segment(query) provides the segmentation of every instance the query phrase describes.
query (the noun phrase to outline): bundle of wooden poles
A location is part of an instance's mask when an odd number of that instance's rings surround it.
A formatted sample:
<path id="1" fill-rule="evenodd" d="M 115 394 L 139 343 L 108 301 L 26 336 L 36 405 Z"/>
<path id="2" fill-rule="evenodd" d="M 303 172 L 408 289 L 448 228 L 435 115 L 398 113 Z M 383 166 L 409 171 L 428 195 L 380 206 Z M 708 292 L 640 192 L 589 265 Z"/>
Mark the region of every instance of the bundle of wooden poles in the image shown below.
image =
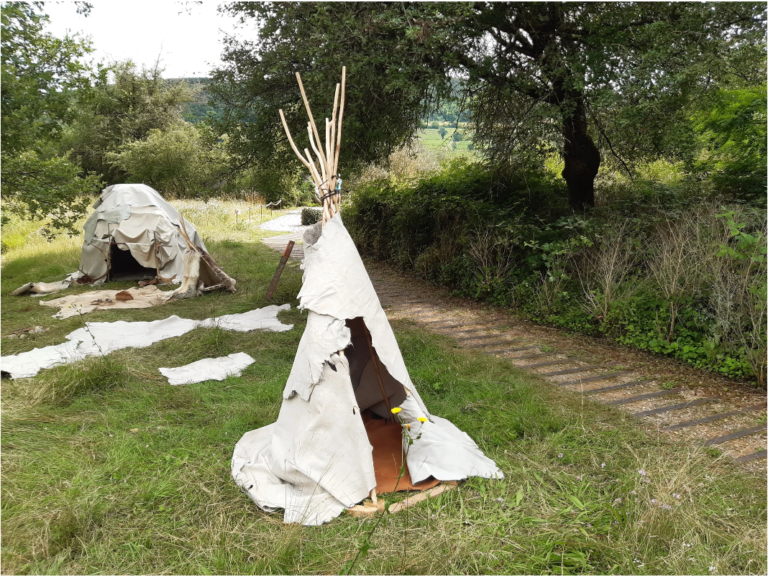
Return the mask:
<path id="1" fill-rule="evenodd" d="M 304 156 L 298 149 L 293 139 L 282 109 L 279 110 L 281 120 L 291 147 L 297 156 L 308 169 L 313 180 L 317 191 L 316 197 L 322 206 L 322 218 L 323 226 L 338 212 L 340 203 L 340 193 L 335 192 L 338 176 L 338 168 L 345 98 L 345 89 L 346 67 L 342 67 L 342 74 L 341 83 L 336 85 L 334 100 L 331 119 L 325 118 L 325 147 L 320 137 L 304 88 L 300 75 L 297 71 L 296 76 L 309 120 L 307 127 L 311 148 L 314 153 L 314 157 L 308 148 L 304 148 Z"/>

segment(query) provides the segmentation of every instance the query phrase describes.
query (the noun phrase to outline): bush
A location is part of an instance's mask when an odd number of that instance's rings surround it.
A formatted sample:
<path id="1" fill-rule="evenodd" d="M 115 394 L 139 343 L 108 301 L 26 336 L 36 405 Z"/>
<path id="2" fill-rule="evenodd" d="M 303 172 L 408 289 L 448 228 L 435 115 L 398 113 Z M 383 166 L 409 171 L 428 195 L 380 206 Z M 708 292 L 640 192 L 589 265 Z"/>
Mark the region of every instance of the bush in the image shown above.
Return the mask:
<path id="1" fill-rule="evenodd" d="M 322 217 L 322 213 L 321 209 L 303 208 L 301 214 L 301 225 L 306 226 L 313 225 L 320 221 Z"/>
<path id="2" fill-rule="evenodd" d="M 569 212 L 563 182 L 543 173 L 507 175 L 489 173 L 482 165 L 458 160 L 439 174 L 414 183 L 385 180 L 361 184 L 345 211 L 345 221 L 361 252 L 414 272 L 431 281 L 453 287 L 458 294 L 513 308 L 537 321 L 593 335 L 602 335 L 623 344 L 669 356 L 736 378 L 752 378 L 764 387 L 766 359 L 766 287 L 765 228 L 760 211 L 743 208 L 726 211 L 715 205 L 693 204 L 673 197 L 667 207 L 659 203 L 659 195 L 636 195 L 631 202 L 618 202 L 581 216 Z"/>

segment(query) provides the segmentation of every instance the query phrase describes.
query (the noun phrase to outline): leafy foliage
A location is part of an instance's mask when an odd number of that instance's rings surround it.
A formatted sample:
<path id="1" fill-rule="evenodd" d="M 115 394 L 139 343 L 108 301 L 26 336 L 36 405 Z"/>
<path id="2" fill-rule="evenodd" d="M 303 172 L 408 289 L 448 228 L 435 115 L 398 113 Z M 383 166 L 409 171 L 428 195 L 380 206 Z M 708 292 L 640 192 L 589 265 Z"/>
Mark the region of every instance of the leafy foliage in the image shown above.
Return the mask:
<path id="1" fill-rule="evenodd" d="M 742 209 L 723 213 L 709 206 L 658 206 L 658 198 L 602 208 L 585 217 L 570 214 L 562 199 L 562 183 L 540 172 L 523 176 L 489 172 L 480 165 L 459 161 L 440 174 L 417 182 L 376 181 L 360 185 L 345 212 L 345 221 L 362 252 L 387 261 L 437 283 L 453 287 L 457 293 L 513 308 L 540 322 L 594 335 L 603 335 L 627 345 L 669 356 L 738 378 L 752 378 L 765 387 L 766 338 L 765 231 L 759 212 Z"/>
<path id="2" fill-rule="evenodd" d="M 562 154 L 571 208 L 578 209 L 594 205 L 594 182 L 603 156 L 612 156 L 629 171 L 631 160 L 690 155 L 691 131 L 685 109 L 693 100 L 759 61 L 765 28 L 765 7 L 746 3 L 421 3 L 239 3 L 225 8 L 245 21 L 255 21 L 260 33 L 259 44 L 230 40 L 225 50 L 225 66 L 216 71 L 213 92 L 228 108 L 218 128 L 231 136 L 232 151 L 246 162 L 286 161 L 284 141 L 276 121 L 278 108 L 285 108 L 293 122 L 303 114 L 293 83 L 293 72 L 301 72 L 312 97 L 331 94 L 341 61 L 348 66 L 349 129 L 345 136 L 344 166 L 384 159 L 412 137 L 423 117 L 438 109 L 441 100 L 456 95 L 455 77 L 467 78 L 461 96 L 475 126 L 475 145 L 481 145 L 493 165 L 540 165 L 550 150 Z"/>
<path id="3" fill-rule="evenodd" d="M 103 175 L 109 185 L 124 181 L 126 174 L 120 167 L 109 162 L 110 154 L 116 154 L 122 145 L 145 139 L 152 130 L 165 131 L 176 128 L 183 123 L 181 112 L 182 106 L 192 100 L 192 91 L 186 83 L 164 81 L 160 68 L 138 70 L 131 61 L 115 64 L 112 70 L 113 81 L 109 82 L 104 79 L 95 86 L 88 99 L 80 101 L 77 118 L 68 127 L 61 146 L 72 154 L 84 168 Z"/>
<path id="4" fill-rule="evenodd" d="M 180 123 L 170 127 L 166 130 L 151 129 L 145 139 L 128 142 L 122 145 L 117 152 L 107 153 L 106 160 L 110 165 L 124 174 L 129 181 L 145 183 L 161 191 L 178 196 L 208 196 L 220 186 L 227 172 L 228 159 L 222 148 L 211 137 L 207 128 L 187 123 Z"/>
<path id="5" fill-rule="evenodd" d="M 75 97 L 88 93 L 94 75 L 81 59 L 91 51 L 89 43 L 76 37 L 55 38 L 44 30 L 47 19 L 40 3 L 7 2 L 2 5 L 2 176 L 4 198 L 12 201 L 6 206 L 10 211 L 36 219 L 50 214 L 53 226 L 74 232 L 74 223 L 85 208 L 85 202 L 77 199 L 98 189 L 101 183 L 96 176 L 82 173 L 81 169 L 64 155 L 57 154 L 56 147 L 63 125 L 73 118 L 72 103 Z"/>

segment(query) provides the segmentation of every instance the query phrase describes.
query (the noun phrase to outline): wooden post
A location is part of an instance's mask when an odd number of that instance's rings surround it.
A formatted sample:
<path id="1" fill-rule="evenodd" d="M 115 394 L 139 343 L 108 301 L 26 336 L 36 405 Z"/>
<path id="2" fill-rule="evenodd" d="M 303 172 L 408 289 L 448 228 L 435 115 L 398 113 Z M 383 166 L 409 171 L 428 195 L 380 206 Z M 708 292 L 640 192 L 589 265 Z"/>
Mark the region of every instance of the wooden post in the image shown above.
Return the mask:
<path id="1" fill-rule="evenodd" d="M 266 296 L 266 300 L 270 301 L 274 293 L 283 270 L 289 258 L 295 243 L 293 240 L 289 241 L 278 265 L 277 269 L 269 286 Z"/>

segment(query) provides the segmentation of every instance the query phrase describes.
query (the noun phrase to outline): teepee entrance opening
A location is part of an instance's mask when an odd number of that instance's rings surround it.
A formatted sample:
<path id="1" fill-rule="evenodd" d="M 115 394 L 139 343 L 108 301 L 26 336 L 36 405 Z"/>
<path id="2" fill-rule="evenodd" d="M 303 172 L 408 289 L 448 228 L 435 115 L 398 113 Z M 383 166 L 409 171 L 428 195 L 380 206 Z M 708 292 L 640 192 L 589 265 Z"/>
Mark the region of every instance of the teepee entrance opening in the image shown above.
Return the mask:
<path id="1" fill-rule="evenodd" d="M 141 280 L 147 277 L 154 278 L 157 274 L 157 269 L 142 266 L 133 256 L 130 250 L 122 250 L 114 241 L 110 246 L 109 269 L 109 280 Z"/>
<path id="2" fill-rule="evenodd" d="M 406 464 L 405 473 L 401 479 L 400 474 L 403 461 L 403 426 L 397 418 L 393 418 L 390 407 L 398 407 L 404 402 L 407 396 L 405 387 L 392 377 L 378 356 L 371 342 L 370 334 L 363 319 L 359 317 L 345 321 L 351 333 L 351 343 L 344 352 L 349 362 L 350 378 L 369 441 L 373 448 L 373 462 L 377 485 L 376 490 L 378 494 L 409 490 L 424 490 L 437 485 L 439 481 L 431 477 L 417 484 L 412 483 Z M 388 398 L 384 401 L 384 392 Z"/>

